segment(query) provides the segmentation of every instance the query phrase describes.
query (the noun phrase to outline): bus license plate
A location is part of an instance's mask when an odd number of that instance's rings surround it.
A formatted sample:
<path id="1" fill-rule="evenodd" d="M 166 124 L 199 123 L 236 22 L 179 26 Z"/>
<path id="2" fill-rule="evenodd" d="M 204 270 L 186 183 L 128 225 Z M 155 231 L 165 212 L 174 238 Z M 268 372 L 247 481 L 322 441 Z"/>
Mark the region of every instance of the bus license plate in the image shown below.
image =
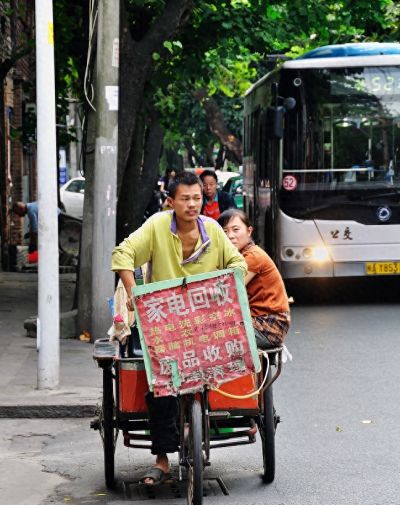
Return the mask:
<path id="1" fill-rule="evenodd" d="M 366 275 L 391 275 L 400 274 L 400 262 L 366 262 L 365 267 Z"/>

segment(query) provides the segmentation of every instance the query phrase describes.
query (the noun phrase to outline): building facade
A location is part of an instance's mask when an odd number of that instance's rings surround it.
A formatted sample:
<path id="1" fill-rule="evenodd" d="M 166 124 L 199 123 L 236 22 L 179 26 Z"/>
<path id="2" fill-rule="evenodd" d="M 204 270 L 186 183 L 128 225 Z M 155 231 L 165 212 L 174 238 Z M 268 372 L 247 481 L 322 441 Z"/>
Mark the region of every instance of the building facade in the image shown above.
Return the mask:
<path id="1" fill-rule="evenodd" d="M 36 199 L 36 160 L 35 137 L 35 62 L 34 39 L 34 0 L 11 0 L 0 3 L 0 80 L 1 84 L 0 95 L 0 189 L 1 202 L 0 221 L 1 265 L 4 270 L 10 270 L 13 264 L 16 246 L 23 244 L 26 231 L 26 224 L 23 219 L 11 213 L 12 203 L 16 201 L 32 201 Z"/>

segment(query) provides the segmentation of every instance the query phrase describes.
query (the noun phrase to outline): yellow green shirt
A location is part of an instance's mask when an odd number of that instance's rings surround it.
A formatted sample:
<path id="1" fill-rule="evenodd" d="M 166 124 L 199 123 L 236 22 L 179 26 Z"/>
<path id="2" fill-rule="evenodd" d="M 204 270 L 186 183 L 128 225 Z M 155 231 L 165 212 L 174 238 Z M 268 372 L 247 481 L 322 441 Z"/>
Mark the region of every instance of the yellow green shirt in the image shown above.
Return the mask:
<path id="1" fill-rule="evenodd" d="M 193 254 L 188 258 L 183 260 L 182 243 L 177 234 L 176 219 L 173 211 L 159 212 L 152 216 L 138 229 L 113 250 L 112 257 L 112 271 L 127 270 L 132 271 L 148 262 L 147 282 L 153 282 L 165 280 L 228 268 L 238 269 L 244 277 L 247 272 L 246 262 L 236 248 L 231 243 L 216 221 L 202 215 L 197 219 L 200 235 Z"/>

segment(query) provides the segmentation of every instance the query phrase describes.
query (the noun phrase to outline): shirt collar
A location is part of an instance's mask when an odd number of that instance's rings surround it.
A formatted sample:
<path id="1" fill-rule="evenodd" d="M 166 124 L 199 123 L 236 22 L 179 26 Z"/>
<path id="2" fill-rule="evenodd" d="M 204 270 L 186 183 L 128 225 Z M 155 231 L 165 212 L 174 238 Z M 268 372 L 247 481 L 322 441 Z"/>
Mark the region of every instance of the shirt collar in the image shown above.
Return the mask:
<path id="1" fill-rule="evenodd" d="M 218 202 L 218 189 L 216 193 L 216 194 L 213 200 L 212 201 L 214 202 Z M 204 196 L 204 200 L 203 198 L 204 204 L 206 204 L 212 200 L 208 200 L 206 196 Z"/>
<path id="2" fill-rule="evenodd" d="M 205 251 L 211 242 L 206 230 L 204 222 L 208 219 L 204 216 L 200 215 L 197 219 L 197 224 L 199 229 L 201 241 L 201 246 L 188 258 L 182 261 L 182 265 L 183 264 L 194 261 Z M 175 235 L 177 235 L 177 225 L 175 212 L 171 210 L 172 214 L 172 218 L 170 227 L 170 231 Z"/>

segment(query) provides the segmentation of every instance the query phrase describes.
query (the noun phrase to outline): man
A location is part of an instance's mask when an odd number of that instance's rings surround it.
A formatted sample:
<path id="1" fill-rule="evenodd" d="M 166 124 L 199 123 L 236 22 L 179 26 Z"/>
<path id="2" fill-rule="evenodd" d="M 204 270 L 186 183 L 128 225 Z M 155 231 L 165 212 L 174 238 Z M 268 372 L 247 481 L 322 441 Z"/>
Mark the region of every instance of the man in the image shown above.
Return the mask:
<path id="1" fill-rule="evenodd" d="M 114 249 L 112 257 L 112 270 L 118 272 L 128 294 L 128 308 L 133 311 L 132 289 L 135 285 L 133 270 L 145 263 L 149 263 L 147 280 L 152 282 L 182 277 L 227 268 L 237 268 L 244 276 L 247 270 L 244 259 L 226 237 L 223 231 L 215 221 L 200 215 L 203 200 L 201 183 L 198 177 L 190 172 L 182 172 L 176 176 L 169 188 L 168 202 L 172 210 L 153 215 L 137 230 Z M 156 465 L 141 479 L 144 484 L 153 485 L 163 481 L 168 477 L 170 471 L 167 453 L 177 452 L 178 448 L 178 441 L 176 425 L 177 409 L 177 401 L 175 397 L 154 398 L 153 393 L 148 393 L 146 397 L 149 413 L 152 442 L 152 454 L 156 455 Z"/>
<path id="2" fill-rule="evenodd" d="M 29 222 L 29 233 L 30 239 L 28 252 L 31 253 L 38 250 L 38 203 L 37 201 L 26 203 L 19 201 L 14 203 L 12 207 L 12 211 L 16 214 L 21 217 L 28 216 Z M 57 213 L 59 217 L 61 213 L 61 210 L 57 207 Z M 62 225 L 59 218 L 59 230 L 61 229 Z"/>
<path id="3" fill-rule="evenodd" d="M 218 189 L 218 179 L 215 171 L 209 170 L 204 170 L 200 176 L 203 183 L 203 188 L 204 200 L 201 212 L 204 215 L 217 220 L 222 212 L 230 208 L 236 208 L 236 205 L 232 196 L 226 192 Z"/>
<path id="4" fill-rule="evenodd" d="M 14 213 L 21 217 L 28 216 L 29 222 L 29 231 L 30 237 L 29 250 L 30 254 L 38 249 L 38 202 L 34 202 L 26 203 L 19 201 L 14 203 L 12 209 Z"/>

